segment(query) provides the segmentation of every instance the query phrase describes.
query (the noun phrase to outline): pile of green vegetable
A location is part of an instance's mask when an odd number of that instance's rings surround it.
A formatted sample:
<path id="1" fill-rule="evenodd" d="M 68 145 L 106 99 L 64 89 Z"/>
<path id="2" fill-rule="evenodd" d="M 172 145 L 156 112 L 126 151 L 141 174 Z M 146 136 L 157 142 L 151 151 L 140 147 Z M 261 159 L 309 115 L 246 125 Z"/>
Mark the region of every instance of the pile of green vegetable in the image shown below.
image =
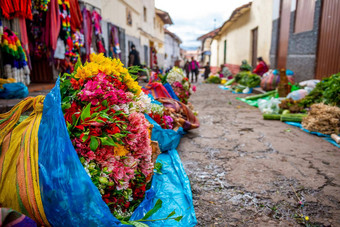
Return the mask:
<path id="1" fill-rule="evenodd" d="M 259 86 L 261 82 L 261 77 L 255 74 L 253 74 L 250 72 L 239 72 L 235 77 L 235 81 L 241 85 L 251 88 Z"/>
<path id="2" fill-rule="evenodd" d="M 218 76 L 212 75 L 208 77 L 206 81 L 206 83 L 210 83 L 219 84 L 221 83 L 221 78 Z"/>
<path id="3" fill-rule="evenodd" d="M 317 84 L 315 88 L 311 91 L 311 93 L 301 100 L 300 103 L 303 107 L 310 107 L 312 104 L 317 103 L 324 103 L 329 105 L 336 106 L 340 107 L 340 73 L 337 73 L 328 78 L 323 79 L 321 82 Z"/>

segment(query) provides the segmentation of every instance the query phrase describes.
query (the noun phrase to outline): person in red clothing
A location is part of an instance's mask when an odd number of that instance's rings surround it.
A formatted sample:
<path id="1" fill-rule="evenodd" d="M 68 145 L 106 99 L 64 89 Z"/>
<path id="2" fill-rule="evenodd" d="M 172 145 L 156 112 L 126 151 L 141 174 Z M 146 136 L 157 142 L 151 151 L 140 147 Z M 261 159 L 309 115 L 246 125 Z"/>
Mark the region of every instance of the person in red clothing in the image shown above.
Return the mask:
<path id="1" fill-rule="evenodd" d="M 264 61 L 262 57 L 259 57 L 257 58 L 258 64 L 256 67 L 253 72 L 258 75 L 263 76 L 263 74 L 267 72 L 269 70 L 267 65 Z"/>

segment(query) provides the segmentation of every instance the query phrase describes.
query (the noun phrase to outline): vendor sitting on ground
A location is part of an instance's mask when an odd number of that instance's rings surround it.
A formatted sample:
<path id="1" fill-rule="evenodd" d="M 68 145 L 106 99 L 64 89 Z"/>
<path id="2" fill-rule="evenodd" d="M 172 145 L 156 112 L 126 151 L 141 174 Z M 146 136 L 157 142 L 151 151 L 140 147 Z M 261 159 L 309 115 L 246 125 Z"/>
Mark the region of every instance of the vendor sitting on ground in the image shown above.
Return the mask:
<path id="1" fill-rule="evenodd" d="M 222 64 L 220 67 L 220 71 L 219 74 L 221 79 L 223 77 L 229 79 L 227 80 L 232 79 L 232 74 L 228 67 L 226 65 Z"/>
<path id="2" fill-rule="evenodd" d="M 240 67 L 240 71 L 252 71 L 252 67 L 248 64 L 247 60 L 243 60 L 242 63 L 242 65 Z"/>
<path id="3" fill-rule="evenodd" d="M 264 61 L 262 57 L 259 57 L 257 58 L 258 64 L 254 70 L 253 73 L 254 73 L 260 76 L 264 76 L 262 75 L 267 72 L 269 70 L 267 65 Z"/>

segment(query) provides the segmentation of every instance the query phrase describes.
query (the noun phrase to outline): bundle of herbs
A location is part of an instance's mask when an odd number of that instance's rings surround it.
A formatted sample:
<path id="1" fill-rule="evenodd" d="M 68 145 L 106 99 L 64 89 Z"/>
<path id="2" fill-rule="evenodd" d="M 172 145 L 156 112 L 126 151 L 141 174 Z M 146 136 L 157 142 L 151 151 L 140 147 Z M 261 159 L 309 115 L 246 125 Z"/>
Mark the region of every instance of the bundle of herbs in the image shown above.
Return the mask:
<path id="1" fill-rule="evenodd" d="M 323 79 L 321 82 L 317 84 L 315 88 L 311 91 L 311 93 L 301 100 L 300 105 L 304 107 L 310 107 L 312 104 L 317 103 L 324 103 L 329 105 L 336 106 L 340 107 L 340 73 L 337 73 L 328 78 Z"/>

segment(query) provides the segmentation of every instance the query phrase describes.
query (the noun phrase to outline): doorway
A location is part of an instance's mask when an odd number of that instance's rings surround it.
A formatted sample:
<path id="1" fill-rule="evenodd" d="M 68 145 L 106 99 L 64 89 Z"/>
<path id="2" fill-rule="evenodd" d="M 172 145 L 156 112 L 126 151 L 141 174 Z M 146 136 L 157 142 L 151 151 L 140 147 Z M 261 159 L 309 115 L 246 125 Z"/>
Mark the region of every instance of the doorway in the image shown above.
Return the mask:
<path id="1" fill-rule="evenodd" d="M 318 50 L 317 55 L 315 79 L 320 79 L 331 76 L 333 74 L 340 72 L 340 38 L 339 34 L 340 18 L 340 0 L 334 0 L 330 1 L 322 1 L 322 9 L 319 32 Z"/>
<path id="2" fill-rule="evenodd" d="M 252 51 L 251 55 L 252 57 L 251 59 L 252 67 L 255 68 L 257 64 L 257 59 L 258 55 L 257 57 L 258 41 L 258 27 L 257 27 L 251 31 L 252 39 Z"/>

